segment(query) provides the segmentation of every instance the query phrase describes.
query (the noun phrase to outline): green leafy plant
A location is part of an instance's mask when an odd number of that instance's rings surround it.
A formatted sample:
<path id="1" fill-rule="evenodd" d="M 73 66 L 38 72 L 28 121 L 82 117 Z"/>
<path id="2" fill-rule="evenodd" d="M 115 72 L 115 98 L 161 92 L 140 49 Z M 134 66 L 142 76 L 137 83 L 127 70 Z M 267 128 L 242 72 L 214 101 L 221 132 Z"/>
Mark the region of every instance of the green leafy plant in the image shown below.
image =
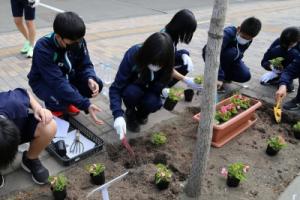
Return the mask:
<path id="1" fill-rule="evenodd" d="M 204 79 L 205 78 L 201 75 L 197 75 L 199 76 L 194 77 L 194 82 L 198 84 L 202 84 Z"/>
<path id="2" fill-rule="evenodd" d="M 281 136 L 277 136 L 273 137 L 267 140 L 267 144 L 276 151 L 278 151 L 287 146 L 287 145 L 283 137 Z"/>
<path id="3" fill-rule="evenodd" d="M 67 178 L 62 174 L 60 174 L 56 176 L 50 176 L 48 179 L 48 180 L 50 183 L 51 187 L 53 190 L 54 191 L 62 191 L 66 188 L 67 184 Z"/>
<path id="4" fill-rule="evenodd" d="M 293 125 L 293 131 L 298 132 L 300 132 L 300 121 L 297 122 L 297 123 Z"/>
<path id="5" fill-rule="evenodd" d="M 234 104 L 238 110 L 240 109 L 244 109 L 244 110 L 248 109 L 251 105 L 251 101 L 250 98 L 247 97 L 240 94 L 238 94 L 233 96 L 232 96 L 230 100 L 230 102 Z"/>
<path id="6" fill-rule="evenodd" d="M 105 165 L 101 163 L 93 163 L 95 164 L 90 164 L 86 166 L 86 170 L 91 174 L 94 176 L 96 176 L 103 172 L 105 169 Z"/>
<path id="7" fill-rule="evenodd" d="M 172 173 L 165 165 L 161 164 L 157 164 L 156 167 L 157 167 L 157 171 L 155 175 L 155 183 L 157 184 L 163 181 L 166 182 L 170 182 L 172 177 Z"/>
<path id="8" fill-rule="evenodd" d="M 168 97 L 169 98 L 174 101 L 178 101 L 183 98 L 183 94 L 184 90 L 181 88 L 170 88 L 169 92 Z"/>
<path id="9" fill-rule="evenodd" d="M 283 70 L 282 61 L 285 59 L 282 57 L 278 57 L 276 58 L 275 58 L 271 60 L 269 60 L 269 61 L 274 68 L 278 70 Z"/>
<path id="10" fill-rule="evenodd" d="M 249 170 L 249 166 L 244 164 L 245 163 L 238 162 L 236 163 L 232 163 L 234 164 L 229 165 L 228 170 L 226 168 L 222 168 L 221 173 L 222 175 L 228 177 L 226 176 L 235 177 L 236 179 L 240 179 L 238 180 L 243 181 L 247 179 L 246 174 Z"/>
<path id="11" fill-rule="evenodd" d="M 155 132 L 157 133 L 153 133 L 151 138 L 151 142 L 155 145 L 157 146 L 165 144 L 167 140 L 167 138 L 165 134 L 161 132 Z"/>

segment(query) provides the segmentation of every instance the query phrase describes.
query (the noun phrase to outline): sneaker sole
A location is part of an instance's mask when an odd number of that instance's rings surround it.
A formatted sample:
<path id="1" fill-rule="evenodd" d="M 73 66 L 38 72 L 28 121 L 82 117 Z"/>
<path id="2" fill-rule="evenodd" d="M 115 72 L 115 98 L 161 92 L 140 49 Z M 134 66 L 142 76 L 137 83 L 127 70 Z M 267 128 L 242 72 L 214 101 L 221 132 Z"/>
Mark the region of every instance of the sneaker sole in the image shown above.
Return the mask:
<path id="1" fill-rule="evenodd" d="M 40 185 L 44 185 L 47 183 L 37 181 L 34 177 L 33 175 L 32 175 L 32 179 L 36 184 Z M 24 165 L 22 160 L 21 164 L 22 168 L 27 172 L 31 174 L 32 174 L 31 171 L 25 166 L 25 163 Z"/>

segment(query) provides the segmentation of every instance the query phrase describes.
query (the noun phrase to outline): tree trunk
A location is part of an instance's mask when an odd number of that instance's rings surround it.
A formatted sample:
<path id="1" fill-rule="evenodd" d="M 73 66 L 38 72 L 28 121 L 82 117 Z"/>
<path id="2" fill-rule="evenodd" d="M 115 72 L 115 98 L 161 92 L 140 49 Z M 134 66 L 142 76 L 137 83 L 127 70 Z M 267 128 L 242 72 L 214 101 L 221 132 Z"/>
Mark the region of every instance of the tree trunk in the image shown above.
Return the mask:
<path id="1" fill-rule="evenodd" d="M 214 0 L 214 6 L 209 28 L 207 45 L 206 50 L 205 62 L 204 83 L 204 93 L 202 96 L 202 102 L 208 102 L 201 109 L 201 119 L 199 123 L 197 135 L 197 142 L 195 151 L 193 157 L 191 172 L 186 185 L 184 189 L 185 194 L 190 197 L 196 198 L 200 197 L 201 193 L 201 189 L 203 185 L 205 172 L 207 164 L 211 143 L 214 119 L 216 102 L 217 78 L 217 74 L 219 63 L 220 53 L 223 36 L 223 31 L 225 20 L 226 13 L 227 9 L 227 0 Z"/>

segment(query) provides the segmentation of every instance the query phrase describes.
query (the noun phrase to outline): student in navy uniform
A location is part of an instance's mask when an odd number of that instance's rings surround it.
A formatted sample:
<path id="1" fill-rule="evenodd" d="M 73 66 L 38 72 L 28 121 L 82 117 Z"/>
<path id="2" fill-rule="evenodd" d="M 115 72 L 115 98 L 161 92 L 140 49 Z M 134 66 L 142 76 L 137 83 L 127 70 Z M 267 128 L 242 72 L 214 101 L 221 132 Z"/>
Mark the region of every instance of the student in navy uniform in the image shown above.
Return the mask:
<path id="1" fill-rule="evenodd" d="M 33 54 L 33 49 L 35 40 L 36 30 L 34 21 L 35 17 L 35 7 L 39 2 L 39 0 L 10 0 L 11 2 L 11 8 L 14 19 L 15 24 L 18 29 L 22 34 L 26 40 L 24 44 L 22 49 L 19 51 L 23 54 L 26 54 L 28 58 L 31 58 Z M 23 12 L 24 14 L 25 19 L 25 23 L 24 25 L 23 18 Z"/>
<path id="2" fill-rule="evenodd" d="M 23 152 L 21 165 L 23 169 L 32 174 L 32 179 L 39 184 L 44 184 L 48 182 L 49 171 L 44 167 L 38 157 L 51 141 L 55 135 L 56 131 L 56 124 L 50 111 L 43 108 L 31 94 L 24 89 L 18 88 L 14 90 L 0 93 L 0 169 L 3 169 L 9 166 L 13 161 L 18 151 L 18 145 L 25 143 L 30 142 L 30 146 L 28 150 Z M 0 173 L 0 187 L 4 187 L 4 178 Z M 32 109 L 33 113 L 29 113 L 29 109 Z"/>
<path id="3" fill-rule="evenodd" d="M 288 27 L 282 31 L 282 32 L 279 39 L 278 37 L 271 45 L 265 54 L 261 62 L 262 67 L 268 71 L 270 72 L 265 73 L 261 78 L 261 84 L 273 84 L 277 85 L 281 74 L 283 69 L 287 67 L 299 53 L 299 51 L 295 48 L 300 37 L 300 29 L 297 27 Z M 278 67 L 281 69 L 276 69 L 276 67 L 272 66 L 270 62 L 270 60 L 274 59 L 279 57 L 283 57 L 282 65 Z M 293 91 L 294 89 L 293 83 L 288 84 L 288 91 Z"/>
<path id="4" fill-rule="evenodd" d="M 280 77 L 279 82 L 279 88 L 276 92 L 275 98 L 276 102 L 281 98 L 285 98 L 287 94 L 287 87 L 293 80 L 294 79 L 298 78 L 298 79 L 300 83 L 300 55 L 298 54 L 291 64 L 289 64 L 283 71 Z M 287 110 L 300 110 L 300 88 L 299 86 L 296 97 L 289 101 L 283 104 L 283 108 Z M 298 41 L 297 47 L 300 52 L 300 44 Z"/>
<path id="5" fill-rule="evenodd" d="M 127 50 L 120 65 L 114 81 L 109 89 L 110 105 L 114 119 L 114 126 L 121 140 L 126 132 L 126 125 L 129 131 L 138 132 L 140 131 L 140 124 L 144 124 L 147 123 L 148 115 L 160 109 L 162 105 L 161 96 L 162 89 L 166 87 L 171 79 L 174 63 L 174 50 L 173 43 L 169 35 L 165 33 L 154 33 L 141 45 L 135 45 Z M 122 109 L 122 100 L 126 106 L 125 119 L 124 118 L 124 112 Z"/>
<path id="6" fill-rule="evenodd" d="M 98 124 L 102 124 L 103 122 L 97 118 L 95 113 L 100 110 L 98 107 L 90 102 L 89 98 L 98 96 L 103 86 L 101 79 L 96 76 L 93 64 L 91 62 L 84 37 L 86 29 L 83 21 L 76 13 L 70 12 L 65 12 L 57 15 L 55 18 L 53 25 L 54 32 L 38 40 L 34 52 L 31 69 L 28 75 L 29 80 L 29 84 L 36 95 L 45 102 L 46 107 L 56 116 L 61 116 L 65 111 L 73 115 L 77 114 L 82 110 L 86 112 L 89 112 L 94 121 Z"/>
<path id="7" fill-rule="evenodd" d="M 168 87 L 172 87 L 174 85 L 180 80 L 187 84 L 190 87 L 197 90 L 202 88 L 201 85 L 194 83 L 194 78 L 185 76 L 189 72 L 193 71 L 194 66 L 192 60 L 191 60 L 189 51 L 183 49 L 177 50 L 177 45 L 180 43 L 188 44 L 191 42 L 194 33 L 197 27 L 197 23 L 196 19 L 194 15 L 191 11 L 187 9 L 183 9 L 176 13 L 169 23 L 165 27 L 162 31 L 167 33 L 171 36 L 175 49 L 175 64 L 171 81 L 168 85 Z"/>
<path id="8" fill-rule="evenodd" d="M 221 90 L 224 82 L 229 82 L 233 81 L 242 83 L 251 80 L 251 75 L 249 69 L 242 60 L 245 51 L 248 49 L 252 42 L 253 38 L 257 36 L 261 29 L 261 24 L 260 20 L 254 17 L 251 17 L 244 20 L 241 25 L 237 27 L 231 26 L 225 28 L 223 34 L 223 41 L 221 49 L 220 60 L 220 65 L 218 75 L 218 89 Z M 203 57 L 205 60 L 205 51 L 206 45 L 203 49 Z"/>

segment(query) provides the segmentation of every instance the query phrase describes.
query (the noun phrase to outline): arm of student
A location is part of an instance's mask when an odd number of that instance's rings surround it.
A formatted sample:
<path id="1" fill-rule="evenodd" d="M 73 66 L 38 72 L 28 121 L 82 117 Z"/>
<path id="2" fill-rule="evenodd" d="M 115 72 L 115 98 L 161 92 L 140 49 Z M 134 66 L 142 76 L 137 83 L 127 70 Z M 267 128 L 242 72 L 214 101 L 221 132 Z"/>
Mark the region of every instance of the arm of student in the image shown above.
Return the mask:
<path id="1" fill-rule="evenodd" d="M 127 51 L 124 56 L 123 60 L 122 60 L 117 73 L 114 81 L 111 86 L 109 90 L 110 103 L 110 107 L 115 120 L 116 118 L 124 115 L 124 111 L 122 109 L 122 103 L 121 94 L 123 89 L 128 85 L 128 81 L 131 75 L 134 64 L 133 60 L 133 56 L 137 50 L 137 47 L 133 47 Z"/>

